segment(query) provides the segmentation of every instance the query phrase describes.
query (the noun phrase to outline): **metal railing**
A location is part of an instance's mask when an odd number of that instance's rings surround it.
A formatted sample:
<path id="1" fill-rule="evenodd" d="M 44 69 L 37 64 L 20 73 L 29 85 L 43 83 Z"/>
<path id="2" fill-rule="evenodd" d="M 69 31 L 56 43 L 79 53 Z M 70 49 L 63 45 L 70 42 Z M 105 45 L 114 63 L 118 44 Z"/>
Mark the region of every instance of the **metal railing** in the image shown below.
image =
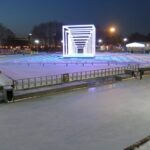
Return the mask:
<path id="1" fill-rule="evenodd" d="M 109 61 L 94 61 L 96 62 L 86 61 L 80 62 L 72 60 L 73 61 L 68 61 L 64 62 L 66 61 L 62 62 L 61 61 L 53 62 L 45 62 L 47 63 L 43 62 L 8 62 L 10 61 L 6 62 L 1 62 L 0 64 L 7 65 L 5 66 L 15 64 L 30 66 L 39 65 L 45 67 L 43 66 L 52 65 L 63 65 L 67 67 L 67 66 L 74 65 L 86 66 L 89 65 L 93 66 L 96 65 L 103 65 L 101 64 L 109 66 L 114 65 L 118 66 L 121 65 L 132 65 L 130 64 L 134 65 L 137 63 L 133 62 L 125 62 Z"/>
<path id="2" fill-rule="evenodd" d="M 116 76 L 114 75 L 124 74 L 125 72 L 125 70 L 129 69 L 137 71 L 139 67 L 138 65 L 134 65 L 130 66 L 131 65 L 127 66 L 111 68 L 96 70 L 87 71 L 77 72 L 65 74 L 56 75 L 46 76 L 30 78 L 15 80 L 13 80 L 13 86 L 15 90 L 19 90 L 35 88 L 40 87 L 54 85 L 61 84 L 65 82 L 69 82 L 85 80 L 90 79 L 101 77 Z M 66 79 L 64 81 L 64 75 L 66 75 Z"/>

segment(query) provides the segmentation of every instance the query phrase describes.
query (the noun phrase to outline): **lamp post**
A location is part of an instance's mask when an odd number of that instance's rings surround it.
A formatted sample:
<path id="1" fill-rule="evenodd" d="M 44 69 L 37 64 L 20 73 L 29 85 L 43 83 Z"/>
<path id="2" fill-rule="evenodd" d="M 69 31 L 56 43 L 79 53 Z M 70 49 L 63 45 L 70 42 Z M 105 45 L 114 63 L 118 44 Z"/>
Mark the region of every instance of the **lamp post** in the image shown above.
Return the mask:
<path id="1" fill-rule="evenodd" d="M 33 33 L 30 33 L 28 35 L 29 45 L 30 51 L 32 46 L 31 40 L 32 34 Z"/>
<path id="2" fill-rule="evenodd" d="M 115 45 L 116 43 L 116 27 L 112 26 L 110 28 L 109 26 L 108 33 L 109 31 L 110 40 L 110 44 Z"/>
<path id="3" fill-rule="evenodd" d="M 98 42 L 100 44 L 104 41 L 101 39 L 99 39 Z"/>
<path id="4" fill-rule="evenodd" d="M 116 32 L 116 28 L 114 27 L 110 27 L 109 30 L 110 33 L 112 34 Z"/>
<path id="5" fill-rule="evenodd" d="M 125 50 L 128 50 L 126 48 L 126 44 L 128 40 L 128 38 L 123 38 L 123 50 L 127 51 Z"/>
<path id="6" fill-rule="evenodd" d="M 40 42 L 37 38 L 35 41 L 34 39 L 34 42 L 37 48 L 37 52 L 38 54 L 38 50 Z"/>
<path id="7" fill-rule="evenodd" d="M 101 49 L 101 45 L 103 42 L 103 40 L 102 39 L 98 39 L 98 44 L 100 51 Z"/>
<path id="8" fill-rule="evenodd" d="M 38 45 L 40 42 L 37 38 L 34 42 L 36 42 L 34 43 Z"/>
<path id="9" fill-rule="evenodd" d="M 129 40 L 127 38 L 123 38 L 123 42 L 125 43 Z"/>

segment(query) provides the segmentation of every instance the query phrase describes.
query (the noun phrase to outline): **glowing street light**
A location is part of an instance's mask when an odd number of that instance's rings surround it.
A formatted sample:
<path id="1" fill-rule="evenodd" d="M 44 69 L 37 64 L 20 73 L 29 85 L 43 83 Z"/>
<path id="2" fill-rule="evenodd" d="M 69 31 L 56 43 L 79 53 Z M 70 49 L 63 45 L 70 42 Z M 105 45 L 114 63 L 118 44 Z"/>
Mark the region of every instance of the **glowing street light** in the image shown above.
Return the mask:
<path id="1" fill-rule="evenodd" d="M 111 32 L 109 33 L 115 33 L 116 32 L 116 28 L 114 27 L 110 27 L 109 31 Z"/>
<path id="2" fill-rule="evenodd" d="M 103 42 L 103 40 L 102 39 L 98 39 L 98 42 L 99 50 L 101 50 L 101 45 Z"/>
<path id="3" fill-rule="evenodd" d="M 29 33 L 28 36 L 29 47 L 31 50 L 32 46 L 32 33 Z"/>
<path id="4" fill-rule="evenodd" d="M 102 43 L 103 41 L 104 40 L 100 39 L 99 38 L 98 43 Z"/>
<path id="5" fill-rule="evenodd" d="M 129 40 L 127 38 L 123 38 L 123 42 L 127 42 Z"/>
<path id="6" fill-rule="evenodd" d="M 41 42 L 38 40 L 33 41 L 36 43 L 34 44 L 39 44 Z"/>

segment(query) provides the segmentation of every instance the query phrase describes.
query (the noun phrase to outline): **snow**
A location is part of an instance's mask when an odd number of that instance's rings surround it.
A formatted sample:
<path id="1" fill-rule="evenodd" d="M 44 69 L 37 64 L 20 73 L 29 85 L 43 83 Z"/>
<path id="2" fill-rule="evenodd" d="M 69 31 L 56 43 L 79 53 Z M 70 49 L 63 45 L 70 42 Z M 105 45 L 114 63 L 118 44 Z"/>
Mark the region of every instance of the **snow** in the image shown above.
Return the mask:
<path id="1" fill-rule="evenodd" d="M 16 55 L 4 56 L 0 56 L 0 70 L 5 74 L 10 77 L 14 79 L 20 79 L 36 77 L 54 75 L 66 73 L 77 72 L 93 70 L 97 70 L 101 69 L 118 67 L 123 66 L 130 64 L 140 64 L 145 66 L 150 64 L 150 56 L 149 54 L 143 55 L 145 54 L 140 54 L 120 53 L 98 53 L 95 58 L 63 58 L 61 53 L 50 54 L 48 53 L 41 53 L 37 55 Z"/>
<path id="2" fill-rule="evenodd" d="M 150 103 L 149 99 L 150 95 L 149 88 L 150 90 L 150 77 L 145 77 L 141 80 L 135 80 L 137 79 L 128 80 L 114 84 L 107 85 L 99 87 L 94 87 L 87 89 L 80 89 L 76 91 L 60 93 L 56 95 L 35 98 L 20 102 L 4 105 L 6 104 L 0 104 L 0 144 L 1 150 L 8 150 L 12 149 L 19 150 L 122 150 L 149 135 L 150 131 Z"/>

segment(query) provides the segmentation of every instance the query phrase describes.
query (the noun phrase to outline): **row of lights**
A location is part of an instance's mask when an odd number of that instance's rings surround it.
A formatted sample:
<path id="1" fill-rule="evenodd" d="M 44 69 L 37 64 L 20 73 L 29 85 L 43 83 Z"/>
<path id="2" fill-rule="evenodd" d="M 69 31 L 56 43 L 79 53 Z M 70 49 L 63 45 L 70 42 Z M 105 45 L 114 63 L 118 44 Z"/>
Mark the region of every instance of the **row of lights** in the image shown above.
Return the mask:
<path id="1" fill-rule="evenodd" d="M 110 34 L 114 34 L 116 32 L 116 28 L 112 26 L 112 27 L 109 28 L 109 30 Z M 126 43 L 128 40 L 128 38 L 123 38 L 123 42 Z M 103 41 L 104 40 L 100 39 L 99 38 L 98 43 L 102 44 L 100 43 L 103 43 Z"/>
<path id="2" fill-rule="evenodd" d="M 110 33 L 113 34 L 116 32 L 116 28 L 114 27 L 110 27 L 109 30 Z M 41 42 L 37 39 L 35 40 L 34 41 L 35 44 L 39 44 Z M 123 42 L 125 43 L 129 40 L 127 38 L 123 38 Z M 98 43 L 103 43 L 103 41 L 104 40 L 100 39 L 99 38 Z M 29 33 L 29 37 L 33 36 L 32 35 L 32 33 Z M 61 40 L 61 43 L 63 43 L 63 40 Z"/>
<path id="3" fill-rule="evenodd" d="M 37 39 L 35 39 L 34 42 L 35 44 L 39 44 L 41 42 Z M 29 37 L 31 38 L 32 34 L 33 33 L 29 33 Z"/>
<path id="4" fill-rule="evenodd" d="M 123 42 L 125 43 L 129 40 L 127 38 L 123 38 Z M 98 39 L 98 43 L 101 43 L 99 44 L 103 43 L 103 40 L 102 39 Z"/>

